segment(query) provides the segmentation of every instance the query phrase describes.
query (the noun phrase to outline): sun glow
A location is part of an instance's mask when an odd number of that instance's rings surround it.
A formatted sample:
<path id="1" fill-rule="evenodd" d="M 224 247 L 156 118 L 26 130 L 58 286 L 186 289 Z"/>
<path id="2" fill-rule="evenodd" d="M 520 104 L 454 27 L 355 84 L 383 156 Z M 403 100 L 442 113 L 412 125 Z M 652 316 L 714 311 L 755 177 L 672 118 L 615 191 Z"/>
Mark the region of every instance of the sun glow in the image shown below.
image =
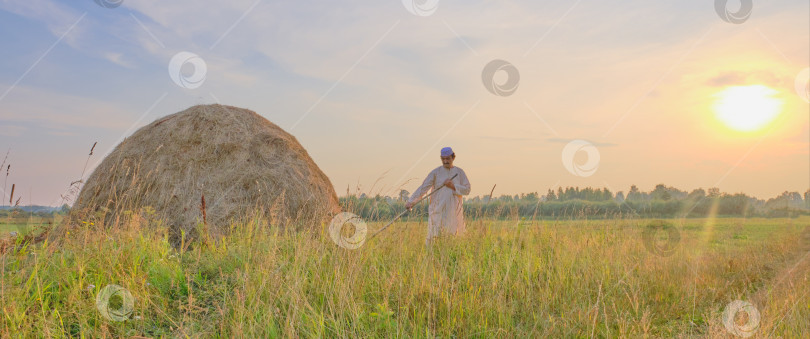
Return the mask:
<path id="1" fill-rule="evenodd" d="M 780 98 L 773 97 L 780 92 L 762 85 L 752 85 L 748 86 L 735 86 L 729 87 L 714 95 L 716 99 L 713 107 L 716 117 L 728 127 L 738 131 L 753 131 L 761 129 L 776 118 L 781 111 L 783 102 Z"/>

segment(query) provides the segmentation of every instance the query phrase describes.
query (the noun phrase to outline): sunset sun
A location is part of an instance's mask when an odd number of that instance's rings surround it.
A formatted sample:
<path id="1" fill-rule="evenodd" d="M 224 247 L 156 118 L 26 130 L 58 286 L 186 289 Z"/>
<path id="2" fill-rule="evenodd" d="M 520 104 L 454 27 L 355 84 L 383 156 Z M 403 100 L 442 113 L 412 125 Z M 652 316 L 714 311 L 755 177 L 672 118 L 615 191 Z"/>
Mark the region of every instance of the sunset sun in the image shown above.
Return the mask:
<path id="1" fill-rule="evenodd" d="M 739 131 L 753 131 L 761 129 L 774 119 L 780 113 L 783 103 L 781 99 L 774 96 L 779 92 L 763 85 L 752 85 L 748 86 L 735 86 L 729 87 L 714 95 L 715 99 L 713 107 L 716 118 L 730 128 Z"/>

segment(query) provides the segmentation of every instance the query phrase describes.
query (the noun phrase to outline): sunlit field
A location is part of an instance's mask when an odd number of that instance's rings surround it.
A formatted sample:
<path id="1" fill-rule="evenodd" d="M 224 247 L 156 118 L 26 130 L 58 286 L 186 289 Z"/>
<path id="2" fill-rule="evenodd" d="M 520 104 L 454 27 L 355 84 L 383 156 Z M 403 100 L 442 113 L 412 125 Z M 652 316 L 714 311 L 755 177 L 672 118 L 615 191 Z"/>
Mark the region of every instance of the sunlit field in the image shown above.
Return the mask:
<path id="1" fill-rule="evenodd" d="M 33 245 L 20 244 L 2 255 L 2 317 L 0 333 L 4 337 L 160 337 L 714 337 L 731 337 L 734 330 L 742 336 L 798 338 L 810 336 L 810 264 L 806 258 L 810 245 L 810 217 L 787 219 L 709 219 L 562 221 L 472 220 L 464 237 L 442 239 L 425 247 L 425 222 L 400 222 L 354 251 L 341 248 L 331 241 L 324 226 L 320 235 L 272 230 L 255 221 L 227 237 L 178 250 L 169 245 L 163 233 L 150 230 L 150 225 L 133 221 L 123 229 L 111 231 L 92 226 L 72 231 L 58 244 L 45 242 Z M 743 302 L 750 303 L 760 317 L 742 311 L 724 324 L 724 311 Z M 109 298 L 110 284 L 123 288 Z M 369 223 L 370 232 L 379 229 L 383 224 Z"/>

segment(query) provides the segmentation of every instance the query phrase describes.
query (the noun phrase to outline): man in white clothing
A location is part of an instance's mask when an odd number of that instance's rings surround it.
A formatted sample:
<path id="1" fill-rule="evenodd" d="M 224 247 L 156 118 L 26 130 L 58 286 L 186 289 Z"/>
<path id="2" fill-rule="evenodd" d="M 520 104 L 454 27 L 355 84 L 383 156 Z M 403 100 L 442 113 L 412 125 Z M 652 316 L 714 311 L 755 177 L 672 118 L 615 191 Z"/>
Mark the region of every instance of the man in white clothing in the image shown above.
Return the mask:
<path id="1" fill-rule="evenodd" d="M 462 196 L 469 194 L 471 188 L 470 183 L 464 171 L 460 168 L 452 165 L 456 155 L 450 147 L 441 148 L 441 156 L 442 166 L 437 167 L 429 173 L 420 187 L 411 195 L 406 204 L 407 209 L 412 208 L 415 202 L 425 195 L 430 189 L 439 191 L 429 197 L 429 212 L 428 229 L 426 243 L 430 243 L 431 239 L 443 233 L 458 235 L 465 231 L 465 225 L 462 204 L 463 200 Z M 450 178 L 457 174 L 454 180 Z"/>

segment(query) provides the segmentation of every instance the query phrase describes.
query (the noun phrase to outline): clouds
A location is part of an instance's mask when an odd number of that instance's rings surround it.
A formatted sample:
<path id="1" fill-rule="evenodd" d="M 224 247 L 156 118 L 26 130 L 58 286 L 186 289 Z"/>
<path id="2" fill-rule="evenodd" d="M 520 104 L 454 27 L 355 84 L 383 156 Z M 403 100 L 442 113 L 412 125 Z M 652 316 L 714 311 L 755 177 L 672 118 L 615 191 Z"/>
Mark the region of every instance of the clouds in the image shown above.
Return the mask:
<path id="1" fill-rule="evenodd" d="M 121 66 L 128 68 L 133 68 L 133 67 L 132 63 L 125 60 L 124 61 L 124 57 L 123 53 L 107 52 L 102 56 L 109 61 Z"/>
<path id="2" fill-rule="evenodd" d="M 784 75 L 781 76 L 776 73 L 780 71 L 772 69 L 752 69 L 748 71 L 737 71 L 729 70 L 720 72 L 706 81 L 706 84 L 713 87 L 722 87 L 749 84 L 761 84 L 777 88 L 789 85 Z"/>
<path id="3" fill-rule="evenodd" d="M 707 84 L 714 87 L 721 87 L 740 83 L 746 79 L 745 74 L 738 72 L 725 72 L 727 73 L 720 74 L 708 80 Z"/>
<path id="4" fill-rule="evenodd" d="M 257 1 L 253 0 L 237 0 L 225 2 L 212 0 L 182 1 L 173 1 L 169 2 L 156 0 L 145 0 L 141 1 L 125 1 L 120 8 L 134 11 L 149 19 L 150 23 L 157 24 L 163 32 L 158 38 L 165 39 L 168 47 L 172 41 L 178 41 L 192 42 L 209 47 L 227 31 L 229 27 Z"/>
<path id="5" fill-rule="evenodd" d="M 746 25 L 728 25 L 720 20 L 709 2 L 654 2 L 635 0 L 609 3 L 589 1 L 439 1 L 437 12 L 425 17 L 410 14 L 400 1 L 347 0 L 342 2 L 247 0 L 124 1 L 118 8 L 102 8 L 91 1 L 77 2 L 0 0 L 0 20 L 10 16 L 24 22 L 18 31 L 25 39 L 1 38 L 10 60 L 0 68 L 0 91 L 12 83 L 83 14 L 87 15 L 0 104 L 1 137 L 20 137 L 31 131 L 55 137 L 110 134 L 109 141 L 126 130 L 150 104 L 166 93 L 166 98 L 143 123 L 155 116 L 173 113 L 195 104 L 217 102 L 251 108 L 287 130 L 306 114 L 293 132 L 340 188 L 359 178 L 358 166 L 371 178 L 382 171 L 379 158 L 368 154 L 397 154 L 401 159 L 385 160 L 392 179 L 399 178 L 437 139 L 473 150 L 464 167 L 492 169 L 480 174 L 501 179 L 509 169 L 487 165 L 490 159 L 510 160 L 503 149 L 517 150 L 526 157 L 526 176 L 552 170 L 536 163 L 557 164 L 562 144 L 574 139 L 601 140 L 594 145 L 605 147 L 603 176 L 643 162 L 648 169 L 667 162 L 654 150 L 667 149 L 680 154 L 690 154 L 703 140 L 685 141 L 713 133 L 710 127 L 695 133 L 706 121 L 701 99 L 716 88 L 751 81 L 789 87 L 798 69 L 783 60 L 806 60 L 806 30 L 778 34 L 788 27 L 807 27 L 805 3 L 797 0 L 757 5 Z M 206 81 L 197 89 L 178 88 L 166 72 L 170 58 L 183 50 L 199 55 L 207 65 Z M 510 97 L 497 97 L 486 91 L 481 80 L 482 67 L 496 58 L 511 62 L 520 72 L 520 88 Z M 627 117 L 608 138 L 602 135 L 625 113 Z M 536 175 L 535 185 L 549 185 L 547 176 Z M 348 169 L 341 159 L 351 158 L 358 165 Z M 435 165 L 426 160 L 413 170 Z M 609 179 L 611 186 L 625 185 L 618 179 Z M 554 167 L 563 176 L 565 169 Z"/>
<path id="6" fill-rule="evenodd" d="M 55 36 L 59 36 L 63 34 L 65 30 L 75 22 L 81 13 L 74 9 L 61 3 L 49 0 L 28 1 L 0 0 L 0 10 L 6 11 L 21 16 L 38 21 L 46 25 Z"/>

